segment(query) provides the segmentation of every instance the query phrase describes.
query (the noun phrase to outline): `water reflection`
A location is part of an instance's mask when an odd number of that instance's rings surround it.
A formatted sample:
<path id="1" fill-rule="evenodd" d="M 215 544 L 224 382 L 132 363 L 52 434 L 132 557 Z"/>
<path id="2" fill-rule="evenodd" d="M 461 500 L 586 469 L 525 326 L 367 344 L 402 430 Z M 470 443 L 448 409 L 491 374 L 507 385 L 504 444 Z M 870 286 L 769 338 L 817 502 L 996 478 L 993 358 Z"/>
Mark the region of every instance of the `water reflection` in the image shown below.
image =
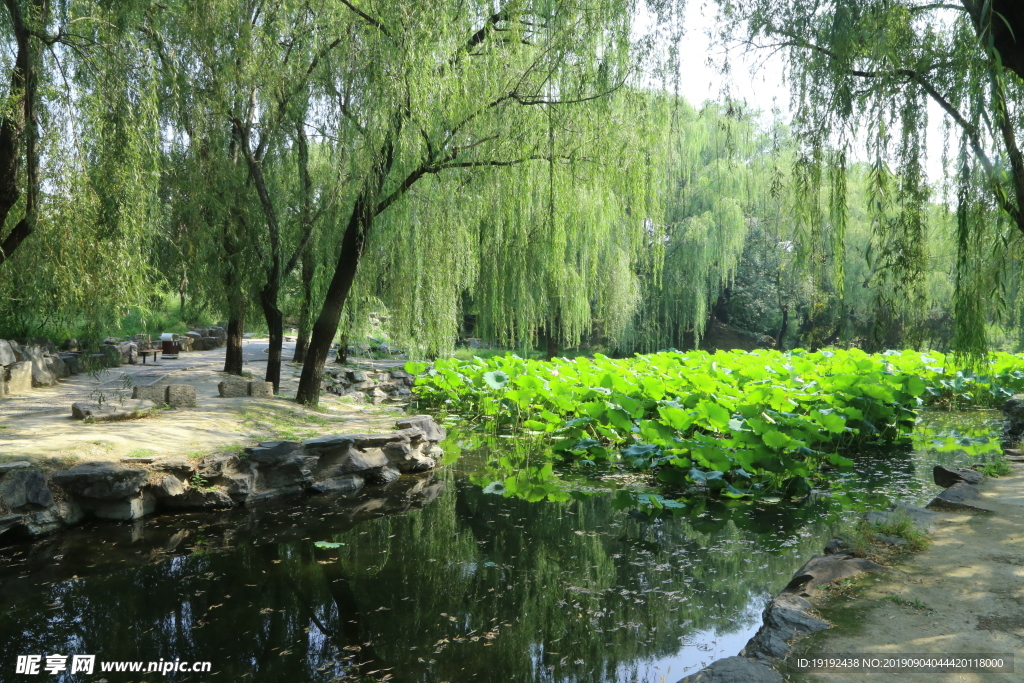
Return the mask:
<path id="1" fill-rule="evenodd" d="M 801 505 L 715 501 L 653 523 L 616 507 L 612 495 L 582 495 L 625 484 L 613 477 L 557 484 L 551 492 L 519 496 L 488 485 L 487 478 L 501 454 L 467 453 L 453 466 L 434 475 L 399 481 L 386 498 L 322 499 L 299 510 L 284 507 L 160 518 L 133 525 L 107 524 L 0 551 L 0 681 L 18 680 L 13 667 L 17 654 L 96 654 L 99 660 L 210 660 L 214 674 L 167 676 L 168 681 L 303 681 L 381 680 L 428 683 L 475 681 L 670 683 L 717 658 L 734 654 L 758 627 L 762 605 L 857 507 L 883 507 L 892 496 L 924 500 L 935 492 L 929 473 L 933 463 L 963 464 L 979 454 L 932 449 L 937 434 L 958 428 L 961 439 L 988 433 L 991 415 L 974 414 L 958 425 L 945 418 L 926 427 L 914 453 L 860 456 L 857 474 L 839 476 L 830 495 L 816 495 Z M 103 674 L 110 681 L 151 680 L 142 674 Z M 49 680 L 98 680 L 65 674 Z"/>

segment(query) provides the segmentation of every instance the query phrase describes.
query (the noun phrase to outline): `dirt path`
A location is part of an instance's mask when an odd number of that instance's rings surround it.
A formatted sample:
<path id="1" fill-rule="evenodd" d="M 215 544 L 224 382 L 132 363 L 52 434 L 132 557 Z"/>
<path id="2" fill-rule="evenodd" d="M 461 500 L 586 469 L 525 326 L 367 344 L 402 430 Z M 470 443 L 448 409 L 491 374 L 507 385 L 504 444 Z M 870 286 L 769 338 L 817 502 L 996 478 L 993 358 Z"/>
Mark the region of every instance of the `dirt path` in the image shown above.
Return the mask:
<path id="1" fill-rule="evenodd" d="M 1024 465 L 1015 463 L 1013 475 L 987 481 L 981 488 L 985 506 L 995 511 L 991 514 L 942 514 L 928 550 L 910 555 L 884 576 L 868 575 L 849 588 L 840 589 L 820 606 L 819 613 L 837 626 L 800 641 L 788 661 L 801 656 L 835 653 L 868 654 L 935 653 L 945 655 L 981 653 L 1014 653 L 1016 673 L 790 673 L 792 681 L 839 683 L 862 683 L 868 681 L 948 683 L 1018 683 L 1024 679 Z"/>
<path id="2" fill-rule="evenodd" d="M 266 399 L 218 397 L 217 383 L 223 380 L 224 349 L 183 354 L 178 361 L 129 365 L 111 369 L 97 378 L 76 374 L 53 387 L 34 389 L 30 395 L 0 399 L 0 461 L 28 460 L 63 468 L 85 460 L 113 460 L 130 455 L 206 454 L 241 444 L 247 445 L 270 438 L 301 439 L 327 433 L 377 432 L 391 430 L 399 410 L 392 407 L 367 405 L 324 393 L 319 411 L 308 410 L 287 399 L 294 397 L 301 367 L 291 363 L 282 363 L 281 396 Z M 127 375 L 133 384 L 191 383 L 197 390 L 197 409 L 168 410 L 148 418 L 122 422 L 87 424 L 71 418 L 70 407 L 73 402 L 93 402 L 97 391 L 103 391 L 107 401 L 117 403 L 116 393 L 123 384 L 123 375 Z M 245 370 L 260 379 L 266 370 L 266 340 L 247 340 L 244 348 Z M 290 358 L 293 348 L 285 348 L 284 357 Z M 379 365 L 370 360 L 362 365 Z"/>

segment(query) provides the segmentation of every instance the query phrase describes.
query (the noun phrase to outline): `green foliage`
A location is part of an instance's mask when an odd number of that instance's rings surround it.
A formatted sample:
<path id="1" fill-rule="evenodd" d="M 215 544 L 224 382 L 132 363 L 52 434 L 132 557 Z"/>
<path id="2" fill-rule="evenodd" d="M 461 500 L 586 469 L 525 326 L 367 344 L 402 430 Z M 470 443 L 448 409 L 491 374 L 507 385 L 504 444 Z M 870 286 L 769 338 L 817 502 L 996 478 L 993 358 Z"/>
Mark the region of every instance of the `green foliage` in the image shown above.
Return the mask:
<path id="1" fill-rule="evenodd" d="M 986 463 L 979 471 L 987 477 L 998 477 L 1007 476 L 1013 473 L 1013 470 L 1007 461 L 1003 458 L 997 458 Z"/>
<path id="2" fill-rule="evenodd" d="M 666 486 L 697 486 L 722 497 L 735 498 L 769 494 L 803 498 L 810 490 L 810 482 L 822 466 L 842 469 L 853 465 L 848 455 L 867 448 L 908 444 L 918 407 L 927 404 L 996 405 L 1024 387 L 1019 357 L 996 353 L 978 374 L 954 369 L 949 358 L 909 351 L 870 355 L 857 350 L 808 352 L 798 350 L 788 353 L 768 351 L 707 354 L 666 352 L 617 361 L 601 356 L 544 362 L 509 356 L 486 359 L 437 361 L 432 367 L 408 362 L 406 370 L 419 375 L 415 388 L 421 408 L 467 416 L 486 429 L 542 439 L 561 460 L 583 466 L 601 462 L 617 462 L 652 475 Z M 949 448 L 970 447 L 972 439 L 949 437 Z"/>

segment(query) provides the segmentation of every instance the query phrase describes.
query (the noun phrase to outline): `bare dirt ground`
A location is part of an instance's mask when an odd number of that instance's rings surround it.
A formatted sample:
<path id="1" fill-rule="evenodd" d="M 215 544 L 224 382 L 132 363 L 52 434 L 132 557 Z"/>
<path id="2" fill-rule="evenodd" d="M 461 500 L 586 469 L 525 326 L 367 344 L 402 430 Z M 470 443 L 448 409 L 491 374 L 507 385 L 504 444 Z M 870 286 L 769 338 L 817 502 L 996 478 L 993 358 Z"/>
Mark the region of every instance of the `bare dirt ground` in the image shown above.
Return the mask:
<path id="1" fill-rule="evenodd" d="M 799 642 L 788 661 L 801 656 L 835 654 L 917 654 L 961 655 L 987 653 L 1013 653 L 1016 673 L 789 673 L 793 681 L 831 683 L 863 683 L 869 681 L 948 683 L 1018 683 L 1024 680 L 1024 465 L 1015 463 L 1013 475 L 987 481 L 982 486 L 983 504 L 994 513 L 958 514 L 945 513 L 932 535 L 932 547 L 922 552 L 906 556 L 884 575 L 870 574 L 837 591 L 820 606 L 819 613 L 836 626 Z"/>
<path id="2" fill-rule="evenodd" d="M 35 389 L 28 395 L 0 399 L 0 461 L 26 460 L 60 469 L 87 460 L 114 460 L 127 456 L 205 454 L 273 438 L 302 439 L 328 433 L 361 433 L 390 431 L 400 413 L 399 408 L 364 404 L 323 393 L 319 409 L 314 411 L 292 403 L 301 367 L 287 362 L 282 365 L 281 395 L 273 398 L 219 398 L 216 384 L 223 380 L 224 349 L 181 354 L 179 359 L 111 368 L 98 377 L 76 375 L 61 381 L 57 386 Z M 99 393 L 116 406 L 119 390 L 130 398 L 131 388 L 123 389 L 126 375 L 133 384 L 190 384 L 196 387 L 197 408 L 160 411 L 152 417 L 121 422 L 86 424 L 71 417 L 72 402 L 95 402 Z M 246 340 L 244 348 L 245 368 L 256 379 L 263 379 L 266 367 L 266 340 Z M 286 342 L 284 357 L 291 358 L 294 347 Z M 373 366 L 384 362 L 366 361 L 358 365 Z"/>

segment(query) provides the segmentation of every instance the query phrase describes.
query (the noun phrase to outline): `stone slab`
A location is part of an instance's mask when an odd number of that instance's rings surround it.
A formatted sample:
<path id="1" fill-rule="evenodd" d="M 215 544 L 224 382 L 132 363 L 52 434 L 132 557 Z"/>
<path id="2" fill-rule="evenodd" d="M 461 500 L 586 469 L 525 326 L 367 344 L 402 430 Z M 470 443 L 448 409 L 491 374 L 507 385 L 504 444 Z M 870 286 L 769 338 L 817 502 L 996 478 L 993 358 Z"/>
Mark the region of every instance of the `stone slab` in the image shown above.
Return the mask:
<path id="1" fill-rule="evenodd" d="M 194 386 L 185 384 L 170 384 L 166 386 L 165 403 L 173 408 L 196 408 L 196 391 Z"/>
<path id="2" fill-rule="evenodd" d="M 32 361 L 22 361 L 10 365 L 7 386 L 7 393 L 16 395 L 30 393 L 32 386 Z"/>

